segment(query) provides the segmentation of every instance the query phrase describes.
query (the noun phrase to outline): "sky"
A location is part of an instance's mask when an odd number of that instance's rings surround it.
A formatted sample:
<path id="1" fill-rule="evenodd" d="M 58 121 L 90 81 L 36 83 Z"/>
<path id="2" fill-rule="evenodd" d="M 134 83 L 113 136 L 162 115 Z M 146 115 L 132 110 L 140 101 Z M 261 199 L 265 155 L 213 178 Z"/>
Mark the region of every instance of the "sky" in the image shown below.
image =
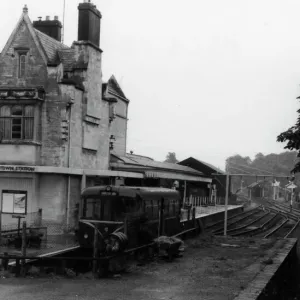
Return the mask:
<path id="1" fill-rule="evenodd" d="M 266 154 L 283 152 L 285 144 L 276 142 L 277 135 L 295 124 L 300 101 L 295 99 L 300 95 L 300 22 L 299 16 L 300 2 L 296 0 L 226 0 L 125 0 L 92 0 L 102 14 L 100 47 L 103 51 L 103 79 L 107 80 L 113 73 L 130 102 L 129 113 L 127 151 L 148 156 L 160 161 L 164 160 L 168 152 L 175 152 L 179 161 L 192 156 L 224 169 L 226 158 L 236 154 L 253 157 L 259 152 Z M 63 21 L 63 0 L 40 1 L 36 0 L 12 0 L 1 2 L 0 35 L 0 45 L 1 51 L 19 19 L 25 3 L 28 7 L 29 16 L 32 21 L 48 16 L 52 19 L 56 15 Z M 70 46 L 77 38 L 78 13 L 77 6 L 82 0 L 66 0 L 64 43 Z"/>

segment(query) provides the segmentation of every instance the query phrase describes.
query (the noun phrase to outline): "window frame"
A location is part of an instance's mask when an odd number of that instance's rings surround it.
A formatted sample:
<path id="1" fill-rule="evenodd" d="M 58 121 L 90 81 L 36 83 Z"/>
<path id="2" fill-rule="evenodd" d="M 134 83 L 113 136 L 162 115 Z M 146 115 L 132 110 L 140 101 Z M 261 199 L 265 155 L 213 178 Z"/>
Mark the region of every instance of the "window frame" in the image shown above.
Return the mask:
<path id="1" fill-rule="evenodd" d="M 35 140 L 35 118 L 36 120 L 35 111 L 35 104 L 2 104 L 0 107 L 0 130 L 2 130 L 2 139 L 12 141 L 31 141 Z M 21 108 L 22 114 L 20 115 L 13 113 L 14 108 Z M 9 126 L 9 137 L 6 136 L 5 131 L 5 126 Z M 2 108 L 9 108 L 9 115 L 5 115 L 5 109 L 2 114 Z M 26 132 L 26 125 L 28 126 L 30 123 L 32 127 L 30 131 Z M 14 132 L 15 134 L 19 133 L 21 138 L 13 137 Z M 14 130 L 14 126 L 19 126 L 20 128 L 18 131 Z M 17 124 L 18 122 L 14 124 L 15 120 L 20 120 L 20 124 Z M 30 108 L 29 112 L 25 112 L 27 108 Z M 31 120 L 31 122 L 26 123 L 26 120 Z M 4 124 L 4 128 L 1 128 L 2 124 Z M 5 120 L 9 120 L 9 122 L 5 122 Z"/>
<path id="2" fill-rule="evenodd" d="M 23 215 L 27 215 L 27 211 L 28 197 L 28 192 L 23 190 L 2 190 L 1 197 L 1 212 L 2 214 Z M 22 213 L 18 212 L 14 212 L 15 206 L 15 198 L 13 198 L 13 211 L 11 212 L 4 212 L 3 209 L 3 198 L 4 200 L 3 194 L 25 194 L 25 211 Z"/>
<path id="3" fill-rule="evenodd" d="M 27 52 L 19 52 L 18 69 L 18 78 L 24 78 L 26 77 L 27 63 Z M 24 58 L 24 61 L 22 61 L 22 58 Z"/>

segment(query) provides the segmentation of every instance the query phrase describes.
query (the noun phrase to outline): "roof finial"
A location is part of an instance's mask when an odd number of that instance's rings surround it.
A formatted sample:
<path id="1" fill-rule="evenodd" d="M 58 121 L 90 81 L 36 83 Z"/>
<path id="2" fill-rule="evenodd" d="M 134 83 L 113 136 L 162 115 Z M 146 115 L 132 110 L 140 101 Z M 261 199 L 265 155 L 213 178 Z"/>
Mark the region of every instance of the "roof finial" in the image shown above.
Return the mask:
<path id="1" fill-rule="evenodd" d="M 26 14 L 28 13 L 28 8 L 26 4 L 25 5 L 23 9 L 23 13 Z"/>

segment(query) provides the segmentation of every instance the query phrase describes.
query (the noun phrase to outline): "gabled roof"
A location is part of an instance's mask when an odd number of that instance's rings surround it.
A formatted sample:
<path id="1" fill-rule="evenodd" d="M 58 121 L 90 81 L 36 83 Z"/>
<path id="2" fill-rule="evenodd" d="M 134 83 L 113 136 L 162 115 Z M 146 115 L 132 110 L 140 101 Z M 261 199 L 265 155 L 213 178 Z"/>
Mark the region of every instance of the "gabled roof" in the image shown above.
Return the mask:
<path id="1" fill-rule="evenodd" d="M 188 166 L 193 168 L 197 170 L 202 172 L 207 175 L 211 175 L 212 173 L 216 173 L 225 174 L 225 172 L 218 168 L 208 163 L 192 157 L 190 157 L 186 159 L 178 163 L 178 164 Z"/>
<path id="2" fill-rule="evenodd" d="M 18 32 L 19 28 L 22 26 L 23 22 L 27 27 L 42 57 L 45 63 L 49 62 L 48 61 L 48 58 L 46 53 L 42 46 L 40 41 L 34 28 L 28 16 L 28 10 L 26 6 L 25 6 L 23 10 L 23 13 L 20 18 L 15 28 L 14 29 L 1 53 L 1 56 L 4 56 L 6 54 L 14 40 L 15 37 Z"/>
<path id="3" fill-rule="evenodd" d="M 18 31 L 22 24 L 25 24 L 27 27 L 45 63 L 46 64 L 60 63 L 60 57 L 58 52 L 62 50 L 71 50 L 71 48 L 65 45 L 51 37 L 40 31 L 34 28 L 32 23 L 28 15 L 28 11 L 27 7 L 24 7 L 23 12 L 16 26 L 6 44 L 2 52 L 1 51 L 1 56 L 4 56 L 10 47 L 13 42 Z M 66 61 L 66 54 L 65 59 Z"/>
<path id="4" fill-rule="evenodd" d="M 117 97 L 127 102 L 129 102 L 129 98 L 128 100 L 125 95 L 117 81 L 113 74 L 108 81 L 107 83 L 103 83 L 103 93 L 104 97 L 109 98 L 109 94 Z"/>

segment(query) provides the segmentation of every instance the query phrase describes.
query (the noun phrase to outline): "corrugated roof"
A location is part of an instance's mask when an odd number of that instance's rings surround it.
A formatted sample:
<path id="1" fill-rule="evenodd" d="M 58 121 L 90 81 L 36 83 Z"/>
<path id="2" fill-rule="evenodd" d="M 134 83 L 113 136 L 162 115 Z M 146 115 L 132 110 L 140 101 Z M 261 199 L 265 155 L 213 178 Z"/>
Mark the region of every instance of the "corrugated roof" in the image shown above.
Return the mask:
<path id="1" fill-rule="evenodd" d="M 193 157 L 189 157 L 189 158 L 184 160 L 178 163 L 181 164 L 183 162 L 188 161 L 186 160 L 192 159 L 202 164 L 215 171 L 217 173 L 224 174 L 226 173 L 222 170 L 209 163 L 203 161 Z"/>
<path id="2" fill-rule="evenodd" d="M 177 164 L 161 162 L 156 161 L 143 158 L 144 157 L 135 156 L 137 157 L 133 158 L 126 156 L 118 156 L 114 154 L 117 157 L 121 160 L 126 164 L 131 164 L 137 166 L 137 165 L 146 167 L 150 167 L 158 169 L 173 171 L 178 172 L 182 172 L 196 175 L 200 176 L 204 174 L 203 173 L 188 167 Z"/>
<path id="3" fill-rule="evenodd" d="M 56 59 L 58 54 L 57 51 L 60 50 L 66 49 L 70 49 L 69 47 L 56 40 L 40 31 L 36 29 L 34 29 L 37 35 L 37 36 L 41 43 L 42 47 L 43 47 L 46 54 L 49 62 L 54 62 Z"/>

